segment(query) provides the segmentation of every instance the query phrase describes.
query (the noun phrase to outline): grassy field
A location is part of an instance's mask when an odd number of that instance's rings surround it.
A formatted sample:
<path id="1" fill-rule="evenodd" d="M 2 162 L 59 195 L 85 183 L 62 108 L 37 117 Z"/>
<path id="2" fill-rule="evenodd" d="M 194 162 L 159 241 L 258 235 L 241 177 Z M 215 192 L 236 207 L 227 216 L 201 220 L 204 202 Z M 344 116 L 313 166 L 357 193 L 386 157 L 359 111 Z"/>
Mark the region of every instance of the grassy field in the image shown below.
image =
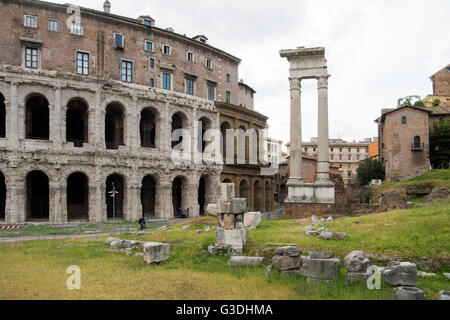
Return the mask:
<path id="1" fill-rule="evenodd" d="M 450 169 L 444 169 L 440 170 L 433 170 L 420 176 L 410 180 L 398 182 L 386 183 L 380 186 L 375 187 L 375 189 L 382 191 L 398 186 L 410 185 L 415 184 L 430 183 L 434 187 L 445 187 L 450 188 Z"/>
<path id="2" fill-rule="evenodd" d="M 286 278 L 273 271 L 269 277 L 264 276 L 265 268 L 261 267 L 235 269 L 227 265 L 230 256 L 223 254 L 212 256 L 207 252 L 207 246 L 215 243 L 215 236 L 213 232 L 197 234 L 196 229 L 215 225 L 215 218 L 202 218 L 190 223 L 190 229 L 182 230 L 183 224 L 175 226 L 169 231 L 161 231 L 139 237 L 129 234 L 120 238 L 167 242 L 173 244 L 170 260 L 160 265 L 149 267 L 138 257 L 106 252 L 108 246 L 104 241 L 106 237 L 72 240 L 36 241 L 20 243 L 0 244 L 0 299 L 243 299 L 395 299 L 394 289 L 388 285 L 382 284 L 382 290 L 369 291 L 364 283 L 349 283 L 344 279 L 345 271 L 341 271 L 341 276 L 335 283 L 319 285 L 307 283 L 305 278 Z M 250 231 L 250 239 L 245 251 L 249 255 L 262 255 L 268 243 L 295 243 L 305 254 L 313 250 L 332 250 L 341 258 L 353 250 L 357 250 L 396 257 L 400 260 L 409 260 L 422 257 L 438 259 L 449 258 L 450 247 L 450 200 L 414 209 L 356 217 L 338 219 L 325 226 L 332 231 L 343 231 L 348 233 L 347 239 L 331 241 L 306 237 L 302 228 L 310 222 L 306 220 L 291 220 L 263 221 L 259 229 Z M 446 265 L 437 271 L 437 278 L 419 278 L 418 287 L 426 291 L 428 299 L 437 299 L 440 290 L 450 290 L 450 281 L 441 274 L 450 271 L 450 266 Z M 82 290 L 67 290 L 66 285 L 66 268 L 71 265 L 80 266 L 82 274 Z"/>

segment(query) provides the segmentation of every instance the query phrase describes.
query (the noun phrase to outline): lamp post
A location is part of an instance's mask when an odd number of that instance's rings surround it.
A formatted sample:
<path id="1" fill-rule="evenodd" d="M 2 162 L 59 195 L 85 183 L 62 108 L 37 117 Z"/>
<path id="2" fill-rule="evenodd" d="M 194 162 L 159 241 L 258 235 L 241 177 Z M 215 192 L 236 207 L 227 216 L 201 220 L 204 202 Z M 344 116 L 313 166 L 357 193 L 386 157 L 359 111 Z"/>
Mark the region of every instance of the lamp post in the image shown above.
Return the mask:
<path id="1" fill-rule="evenodd" d="M 115 185 L 116 184 L 112 183 L 112 189 L 109 193 L 113 200 L 112 202 L 113 210 L 113 219 L 114 233 L 116 232 L 115 215 L 115 200 L 116 196 L 119 192 L 115 190 Z"/>

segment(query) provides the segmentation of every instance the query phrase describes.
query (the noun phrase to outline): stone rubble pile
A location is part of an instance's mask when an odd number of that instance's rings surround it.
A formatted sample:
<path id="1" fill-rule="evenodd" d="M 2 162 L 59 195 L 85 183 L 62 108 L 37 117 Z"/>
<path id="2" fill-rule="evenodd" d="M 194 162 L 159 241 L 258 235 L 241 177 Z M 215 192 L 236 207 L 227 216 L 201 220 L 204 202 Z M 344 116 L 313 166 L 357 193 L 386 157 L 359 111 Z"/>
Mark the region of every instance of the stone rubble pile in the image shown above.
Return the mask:
<path id="1" fill-rule="evenodd" d="M 274 268 L 284 274 L 289 274 L 299 272 L 302 265 L 302 259 L 301 255 L 302 251 L 299 248 L 291 246 L 281 247 L 276 249 L 272 258 L 272 264 Z"/>
<path id="2" fill-rule="evenodd" d="M 311 218 L 312 222 L 311 225 L 304 227 L 302 230 L 306 232 L 306 236 L 315 237 L 319 237 L 325 240 L 335 240 L 344 239 L 347 235 L 343 232 L 330 232 L 322 226 L 326 223 L 333 222 L 334 220 L 332 216 L 328 217 L 327 219 L 323 218 L 319 218 L 313 215 Z"/>

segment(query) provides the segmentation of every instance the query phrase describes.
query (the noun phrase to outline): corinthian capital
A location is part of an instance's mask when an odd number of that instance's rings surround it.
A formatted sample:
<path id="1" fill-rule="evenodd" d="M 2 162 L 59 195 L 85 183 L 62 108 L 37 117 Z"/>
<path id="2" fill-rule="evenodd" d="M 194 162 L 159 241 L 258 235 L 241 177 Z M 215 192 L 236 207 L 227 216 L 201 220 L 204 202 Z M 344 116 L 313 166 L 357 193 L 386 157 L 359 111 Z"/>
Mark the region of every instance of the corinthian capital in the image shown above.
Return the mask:
<path id="1" fill-rule="evenodd" d="M 327 89 L 328 87 L 328 78 L 331 76 L 327 75 L 322 75 L 324 76 L 320 76 L 317 78 L 318 82 L 318 89 Z"/>
<path id="2" fill-rule="evenodd" d="M 301 87 L 301 79 L 299 78 L 289 78 L 290 85 L 290 89 L 293 90 L 299 90 Z"/>

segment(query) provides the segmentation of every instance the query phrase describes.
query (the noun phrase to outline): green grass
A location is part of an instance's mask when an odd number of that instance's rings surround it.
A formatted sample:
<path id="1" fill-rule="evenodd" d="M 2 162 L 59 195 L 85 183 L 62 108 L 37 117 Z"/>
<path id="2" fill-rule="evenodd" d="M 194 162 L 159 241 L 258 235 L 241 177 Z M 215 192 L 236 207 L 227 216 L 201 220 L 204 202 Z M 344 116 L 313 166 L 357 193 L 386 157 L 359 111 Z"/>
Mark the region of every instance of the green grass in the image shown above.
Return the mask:
<path id="1" fill-rule="evenodd" d="M 93 239 L 61 240 L 0 244 L 0 299 L 224 299 L 395 299 L 394 288 L 382 283 L 382 290 L 369 291 L 364 283 L 349 283 L 344 278 L 345 271 L 341 270 L 341 277 L 330 285 L 320 285 L 307 283 L 305 278 L 288 278 L 274 272 L 268 277 L 264 277 L 265 267 L 243 268 L 234 268 L 227 266 L 228 254 L 209 255 L 206 248 L 216 242 L 215 232 L 196 234 L 197 229 L 215 225 L 215 218 L 200 218 L 190 223 L 190 229 L 182 229 L 183 224 L 172 227 L 170 231 L 159 231 L 141 236 L 129 234 L 122 235 L 121 239 L 133 239 L 171 243 L 173 247 L 169 260 L 157 266 L 147 267 L 141 258 L 106 252 L 108 248 L 104 237 Z M 332 231 L 343 231 L 348 233 L 347 239 L 331 241 L 306 237 L 302 229 L 310 220 L 289 220 L 263 221 L 258 229 L 251 231 L 245 254 L 250 255 L 262 255 L 267 243 L 296 243 L 305 255 L 310 251 L 333 251 L 341 258 L 353 250 L 362 250 L 368 253 L 382 254 L 405 261 L 423 257 L 438 259 L 449 259 L 450 240 L 450 200 L 420 208 L 382 213 L 359 217 L 345 217 L 325 226 Z M 432 279 L 419 278 L 418 288 L 424 289 L 429 299 L 437 299 L 440 290 L 450 290 L 450 283 L 441 273 L 450 271 L 447 265 L 436 271 L 440 276 Z M 78 291 L 66 289 L 66 268 L 71 265 L 79 265 L 82 273 L 82 289 Z"/>
<path id="2" fill-rule="evenodd" d="M 380 186 L 375 187 L 376 190 L 386 190 L 398 186 L 413 184 L 430 182 L 434 187 L 446 187 L 450 188 L 450 169 L 443 169 L 441 170 L 433 170 L 420 176 L 410 180 L 406 181 L 387 183 Z"/>

